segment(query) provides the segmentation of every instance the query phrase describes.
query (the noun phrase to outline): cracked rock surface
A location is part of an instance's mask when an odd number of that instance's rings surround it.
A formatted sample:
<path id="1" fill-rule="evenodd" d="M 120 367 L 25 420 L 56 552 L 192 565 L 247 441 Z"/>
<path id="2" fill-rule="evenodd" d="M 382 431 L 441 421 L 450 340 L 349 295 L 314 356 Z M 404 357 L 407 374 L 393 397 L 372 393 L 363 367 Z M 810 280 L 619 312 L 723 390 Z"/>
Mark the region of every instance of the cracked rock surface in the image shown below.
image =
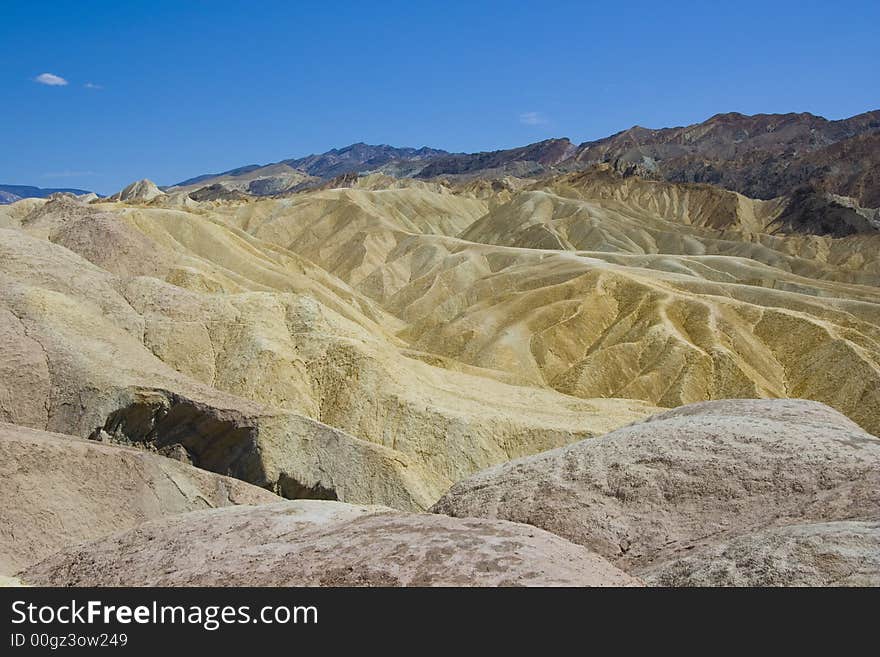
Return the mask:
<path id="1" fill-rule="evenodd" d="M 354 506 L 343 503 L 299 500 L 249 508 L 241 507 L 190 513 L 140 525 L 132 530 L 65 550 L 25 570 L 19 577 L 28 584 L 62 586 L 536 586 L 637 586 L 641 583 L 594 553 L 537 528 L 496 520 L 456 519 L 443 516 L 397 512 L 387 508 Z"/>
<path id="2" fill-rule="evenodd" d="M 792 583 L 821 585 L 839 580 L 856 584 L 877 579 L 877 559 L 858 559 L 877 548 L 876 520 L 880 520 L 880 441 L 828 406 L 802 400 L 724 400 L 691 405 L 663 413 L 606 435 L 488 469 L 456 484 L 431 510 L 455 516 L 504 519 L 535 525 L 598 552 L 631 574 L 642 575 L 654 583 L 777 585 Z M 820 538 L 829 537 L 826 559 Z M 848 579 L 848 558 L 857 574 Z M 756 561 L 739 563 L 739 557 Z"/>

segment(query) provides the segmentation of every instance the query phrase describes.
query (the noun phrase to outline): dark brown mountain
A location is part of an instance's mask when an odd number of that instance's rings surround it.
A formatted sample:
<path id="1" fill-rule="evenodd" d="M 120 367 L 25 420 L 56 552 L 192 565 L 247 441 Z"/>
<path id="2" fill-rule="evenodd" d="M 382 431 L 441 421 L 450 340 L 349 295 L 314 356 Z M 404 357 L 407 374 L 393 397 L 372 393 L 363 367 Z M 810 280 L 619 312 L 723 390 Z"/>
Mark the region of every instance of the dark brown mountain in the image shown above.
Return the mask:
<path id="1" fill-rule="evenodd" d="M 363 143 L 358 143 L 339 149 L 335 149 L 319 155 L 311 155 L 303 158 L 283 160 L 282 163 L 316 177 L 328 179 L 348 173 L 376 170 L 390 163 L 418 163 L 435 158 L 450 155 L 447 151 L 425 147 L 419 148 L 397 148 L 386 145 L 371 145 Z"/>
<path id="2" fill-rule="evenodd" d="M 190 198 L 196 201 L 235 200 L 242 200 L 247 199 L 249 195 L 236 189 L 230 189 L 218 183 L 215 183 L 190 192 L 188 194 Z"/>
<path id="3" fill-rule="evenodd" d="M 636 126 L 609 137 L 575 146 L 566 138 L 549 139 L 517 148 L 487 152 L 455 154 L 426 147 L 416 149 L 359 143 L 324 153 L 264 166 L 252 165 L 221 174 L 194 178 L 179 185 L 196 181 L 207 185 L 254 179 L 244 191 L 257 195 L 269 195 L 319 187 L 338 177 L 377 171 L 394 177 L 492 179 L 507 175 L 530 177 L 581 170 L 598 163 L 609 164 L 621 174 L 678 182 L 710 183 L 760 199 L 791 195 L 801 188 L 850 197 L 863 207 L 880 208 L 880 109 L 835 122 L 809 113 L 743 115 L 738 113 L 718 114 L 701 123 L 683 127 L 652 129 Z"/>
<path id="4" fill-rule="evenodd" d="M 855 198 L 864 206 L 880 209 L 880 131 L 875 131 L 844 140 L 803 157 L 786 174 L 784 184 L 793 185 L 801 181 L 821 190 Z"/>
<path id="5" fill-rule="evenodd" d="M 321 180 L 328 181 L 347 174 L 367 172 L 382 169 L 385 173 L 399 177 L 410 177 L 419 172 L 430 159 L 450 155 L 447 151 L 425 147 L 419 148 L 398 148 L 386 145 L 371 145 L 363 143 L 356 143 L 343 148 L 299 158 L 287 159 L 277 163 L 262 165 L 253 164 L 218 173 L 200 175 L 174 184 L 171 188 L 187 187 L 199 184 L 210 186 L 215 184 L 247 182 L 246 193 L 259 196 L 318 186 Z M 291 180 L 298 175 L 301 180 Z"/>
<path id="6" fill-rule="evenodd" d="M 786 206 L 780 215 L 773 223 L 782 233 L 798 233 L 844 237 L 848 235 L 874 233 L 880 232 L 880 210 L 860 207 L 849 198 L 822 192 L 808 185 L 795 190 L 789 197 Z"/>
<path id="7" fill-rule="evenodd" d="M 458 154 L 432 159 L 415 177 L 428 178 L 446 175 L 482 175 L 493 172 L 520 175 L 532 175 L 543 172 L 549 168 L 572 157 L 578 149 L 566 138 L 555 138 L 513 149 L 467 154 Z"/>
<path id="8" fill-rule="evenodd" d="M 880 109 L 842 120 L 832 121 L 807 113 L 743 115 L 737 113 L 719 114 L 702 123 L 683 127 L 653 130 L 637 126 L 607 138 L 582 144 L 568 166 L 578 168 L 600 162 L 611 163 L 622 173 L 677 182 L 705 182 L 725 187 L 755 198 L 769 198 L 789 194 L 806 184 L 823 191 L 855 198 L 863 206 L 877 206 L 880 195 L 876 171 L 880 156 Z"/>

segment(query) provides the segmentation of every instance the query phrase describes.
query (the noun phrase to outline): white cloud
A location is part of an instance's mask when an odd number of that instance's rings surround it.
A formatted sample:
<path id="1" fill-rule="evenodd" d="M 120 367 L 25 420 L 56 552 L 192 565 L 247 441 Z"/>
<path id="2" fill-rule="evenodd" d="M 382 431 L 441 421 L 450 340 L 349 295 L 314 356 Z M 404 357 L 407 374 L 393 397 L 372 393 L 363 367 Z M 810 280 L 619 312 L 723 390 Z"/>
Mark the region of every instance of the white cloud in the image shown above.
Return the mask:
<path id="1" fill-rule="evenodd" d="M 33 79 L 38 83 L 50 86 L 64 86 L 68 84 L 68 81 L 62 77 L 51 73 L 42 73 Z"/>
<path id="2" fill-rule="evenodd" d="M 548 120 L 541 114 L 537 112 L 526 112 L 519 115 L 519 120 L 522 124 L 531 126 L 544 125 L 548 123 Z"/>
<path id="3" fill-rule="evenodd" d="M 87 82 L 84 86 L 84 88 L 89 89 L 98 90 L 103 89 L 103 86 L 101 85 L 90 82 Z"/>

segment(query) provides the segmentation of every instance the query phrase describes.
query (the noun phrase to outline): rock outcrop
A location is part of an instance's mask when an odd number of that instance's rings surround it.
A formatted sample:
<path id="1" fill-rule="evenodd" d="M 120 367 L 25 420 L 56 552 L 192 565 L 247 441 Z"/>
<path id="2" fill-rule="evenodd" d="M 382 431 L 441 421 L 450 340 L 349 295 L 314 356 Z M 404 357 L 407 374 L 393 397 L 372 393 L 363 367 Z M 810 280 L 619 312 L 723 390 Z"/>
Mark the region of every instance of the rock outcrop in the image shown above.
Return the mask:
<path id="1" fill-rule="evenodd" d="M 840 521 L 790 525 L 747 533 L 692 549 L 678 557 L 641 570 L 640 575 L 649 585 L 668 586 L 880 586 L 880 521 Z"/>
<path id="2" fill-rule="evenodd" d="M 876 522 L 880 517 L 880 440 L 866 433 L 842 415 L 818 403 L 796 400 L 726 400 L 690 405 L 655 416 L 603 436 L 492 468 L 456 484 L 431 510 L 455 516 L 503 519 L 531 524 L 592 549 L 629 572 L 659 583 L 701 583 L 715 577 L 716 583 L 739 584 L 831 583 L 847 572 L 842 558 L 821 558 L 821 535 L 833 536 L 828 550 L 842 554 L 867 553 L 876 542 Z M 734 568 L 723 564 L 747 553 L 760 560 L 759 536 L 765 536 L 766 561 Z M 876 560 L 867 559 L 854 583 L 877 577 Z"/>
<path id="3" fill-rule="evenodd" d="M 536 586 L 632 586 L 640 583 L 595 554 L 544 531 L 503 521 L 455 519 L 436 515 L 400 513 L 377 507 L 360 507 L 334 502 L 298 501 L 247 508 L 221 509 L 185 514 L 141 525 L 135 529 L 64 550 L 23 571 L 18 577 L 28 584 L 63 586 Z"/>
<path id="4" fill-rule="evenodd" d="M 132 183 L 119 192 L 109 197 L 107 201 L 118 201 L 130 203 L 143 203 L 152 201 L 165 195 L 153 182 L 147 179 L 143 179 Z"/>
<path id="5" fill-rule="evenodd" d="M 122 446 L 104 444 L 0 422 L 0 535 L 0 573 L 7 576 L 68 546 L 132 528 L 140 523 L 190 511 L 239 504 L 258 504 L 278 501 L 278 497 L 265 490 L 228 477 L 219 476 L 161 456 Z"/>

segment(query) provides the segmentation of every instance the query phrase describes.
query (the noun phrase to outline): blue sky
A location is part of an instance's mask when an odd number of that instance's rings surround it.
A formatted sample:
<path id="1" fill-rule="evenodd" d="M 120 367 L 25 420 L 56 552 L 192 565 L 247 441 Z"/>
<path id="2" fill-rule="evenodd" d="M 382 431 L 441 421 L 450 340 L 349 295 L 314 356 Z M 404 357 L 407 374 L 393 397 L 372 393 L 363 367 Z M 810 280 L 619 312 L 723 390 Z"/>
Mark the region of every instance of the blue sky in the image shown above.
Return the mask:
<path id="1" fill-rule="evenodd" d="M 697 122 L 721 111 L 760 112 L 808 111 L 835 119 L 880 107 L 880 2 L 736 2 L 721 7 L 709 2 L 380 2 L 194 2 L 138 1 L 18 2 L 0 0 L 0 114 L 3 130 L 0 183 L 80 187 L 109 193 L 142 176 L 166 185 L 194 175 L 319 152 L 358 141 L 470 151 L 510 147 L 562 135 L 578 142 L 603 136 L 637 124 L 655 128 Z M 35 79 L 45 72 L 61 78 L 68 84 L 44 84 Z"/>

